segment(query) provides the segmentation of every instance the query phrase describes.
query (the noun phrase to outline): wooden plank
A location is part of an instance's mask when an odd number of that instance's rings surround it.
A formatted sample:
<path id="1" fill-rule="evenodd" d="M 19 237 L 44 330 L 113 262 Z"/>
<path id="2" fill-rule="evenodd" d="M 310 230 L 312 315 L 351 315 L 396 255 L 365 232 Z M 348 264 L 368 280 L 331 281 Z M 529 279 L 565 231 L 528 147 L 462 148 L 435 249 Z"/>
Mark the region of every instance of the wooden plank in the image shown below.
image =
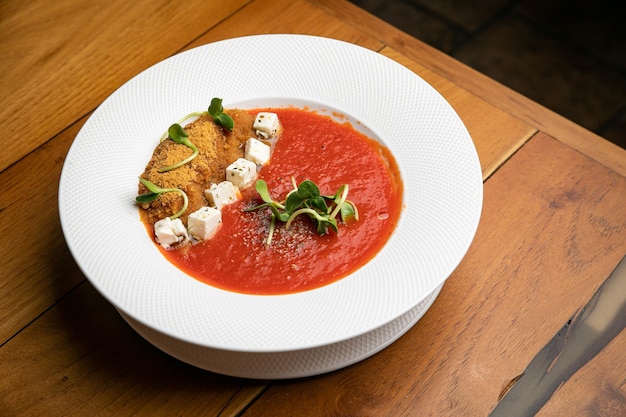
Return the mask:
<path id="1" fill-rule="evenodd" d="M 127 325 L 112 306 L 107 302 L 88 284 L 84 284 L 1 348 L 0 369 L 6 370 L 0 389 L 0 407 L 3 415 L 64 415 L 68 416 L 109 415 L 119 416 L 130 415 L 162 416 L 183 415 L 223 416 L 234 415 L 265 388 L 263 383 L 220 376 L 188 365 L 176 360 L 148 344 Z"/>
<path id="2" fill-rule="evenodd" d="M 66 245 L 59 222 L 57 196 L 59 179 L 63 161 L 71 143 L 84 122 L 84 118 L 53 140 L 45 144 L 14 165 L 0 173 L 0 181 L 5 189 L 0 195 L 0 233 L 11 238 L 0 241 L 0 250 L 3 254 L 0 282 L 0 297 L 11 302 L 0 302 L 0 344 L 16 333 L 84 279 L 73 260 Z"/>
<path id="3" fill-rule="evenodd" d="M 485 415 L 503 389 L 521 370 L 571 314 L 588 300 L 624 247 L 624 198 L 624 179 L 554 141 L 540 134 L 518 152 L 511 161 L 487 181 L 486 210 L 475 245 L 445 287 L 435 306 L 409 334 L 376 357 L 341 372 L 291 383 L 277 383 L 246 415 L 288 415 L 294 410 L 305 410 L 312 415 L 322 414 L 327 400 L 329 414 L 367 412 L 373 415 L 400 415 L 434 408 L 438 414 L 449 414 L 450 408 Z M 74 288 L 83 279 L 63 243 L 56 211 L 56 191 L 62 159 L 84 118 L 19 162 L 16 156 L 0 176 L 8 191 L 0 194 L 0 225 L 5 236 L 13 237 L 0 244 L 3 254 L 0 288 L 4 302 L 0 304 L 1 369 L 11 370 L 0 389 L 0 408 L 11 414 L 153 414 L 155 408 L 169 415 L 184 411 L 205 411 L 207 415 L 235 415 L 264 390 L 265 384 L 244 383 L 206 373 L 177 362 L 150 346 L 126 327 L 114 310 L 85 284 L 17 335 L 14 334 Z M 22 48 L 3 52 L 30 65 L 22 65 L 23 72 L 35 66 L 39 91 L 21 104 L 31 105 L 35 96 L 47 111 L 46 125 L 63 128 L 99 103 L 108 93 L 133 75 L 183 44 L 190 32 L 158 37 L 169 15 L 179 24 L 183 20 L 176 7 L 157 2 L 158 25 L 140 18 L 138 27 L 125 28 L 138 5 L 113 1 L 117 13 L 64 8 L 67 2 L 55 2 L 50 19 L 67 19 L 66 29 L 83 34 L 77 17 L 112 20 L 104 32 L 78 41 L 45 25 L 44 16 L 27 6 L 29 26 L 20 28 L 22 46 L 38 43 L 44 32 L 51 40 L 35 47 L 41 62 L 22 61 Z M 290 5 L 276 0 L 250 3 L 241 16 L 227 20 L 188 47 L 235 35 L 256 33 L 264 19 L 278 21 L 272 32 L 308 32 L 343 39 L 380 51 L 383 45 L 360 28 L 348 27 L 338 18 L 329 19 L 317 2 L 296 1 Z M 600 383 L 609 392 L 623 390 L 623 368 L 607 368 L 621 360 L 623 337 L 600 354 L 597 361 L 584 368 L 560 390 L 580 401 L 561 410 L 570 410 L 594 400 L 581 392 Z M 446 97 L 455 105 L 477 142 L 480 155 L 501 155 L 495 143 L 480 150 L 504 127 L 479 120 L 493 109 L 468 93 L 455 93 L 439 71 L 421 62 Z M 66 80 L 78 73 L 77 86 L 63 106 L 57 92 L 67 88 L 53 73 L 61 68 Z M 16 2 L 3 2 L 0 6 L 0 32 L 4 41 Z M 55 51 L 52 45 L 70 45 L 91 63 L 84 70 L 64 46 Z M 85 86 L 94 82 L 87 72 L 98 72 L 99 61 L 104 68 L 91 94 Z M 121 51 L 95 48 L 111 43 L 119 32 Z M 19 122 L 35 139 L 38 127 L 31 120 Z M 10 85 L 2 79 L 0 91 L 24 92 L 23 87 Z M 525 123 L 514 124 L 520 128 L 513 136 L 524 142 Z M 125 48 L 136 50 L 143 39 L 147 53 L 133 55 Z M 306 19 L 298 19 L 295 7 L 306 9 Z M 567 307 L 552 315 L 551 302 Z M 526 193 L 526 206 L 518 207 L 520 192 Z M 107 62 L 107 52 L 124 72 Z M 488 401 L 479 402 L 474 393 L 482 392 Z M 53 134 L 40 130 L 46 141 Z M 531 342 L 525 335 L 536 330 Z M 545 275 L 555 276 L 551 281 L 541 279 Z M 52 103 L 62 106 L 50 111 Z"/>
<path id="4" fill-rule="evenodd" d="M 416 39 L 348 2 L 332 0 L 308 0 L 336 17 L 340 15 L 345 22 L 388 45 L 432 71 L 474 94 L 489 103 L 539 130 L 543 131 L 575 149 L 580 151 L 622 175 L 626 175 L 626 150 L 622 149 L 560 115 L 546 108 L 436 49 Z"/>
<path id="5" fill-rule="evenodd" d="M 375 50 L 382 48 L 383 44 L 373 37 L 345 24 L 340 17 L 335 17 L 305 0 L 296 0 L 288 2 L 281 0 L 253 1 L 235 15 L 213 28 L 205 35 L 193 42 L 190 46 L 196 46 L 228 38 L 250 35 L 276 33 L 284 33 L 303 34 L 333 38 L 342 40 Z"/>
<path id="6" fill-rule="evenodd" d="M 306 415 L 481 415 L 488 415 L 504 391 L 551 338 L 592 296 L 626 252 L 626 178 L 544 134 L 537 134 L 485 183 L 484 213 L 475 240 L 466 257 L 444 286 L 439 298 L 417 325 L 398 341 L 380 353 L 347 369 L 314 378 L 272 385 L 244 416 L 288 416 L 295 408 L 306 411 Z M 567 410 L 595 409 L 592 396 L 584 393 L 597 392 L 600 380 L 604 392 L 623 390 L 623 340 L 623 334 L 562 386 L 569 391 Z M 545 415 L 561 415 L 548 401 Z"/>
<path id="7" fill-rule="evenodd" d="M 534 128 L 495 107 L 419 64 L 387 46 L 381 53 L 407 67 L 433 86 L 451 105 L 466 126 L 474 142 L 481 163 L 483 178 L 487 178 L 530 138 L 536 132 Z"/>
<path id="8" fill-rule="evenodd" d="M 2 102 L 0 109 L 0 123 L 11 131 L 18 132 L 21 140 L 16 140 L 14 135 L 2 135 L 0 142 L 2 148 L 11 147 L 12 151 L 0 153 L 0 171 L 13 163 L 92 110 L 119 86 L 147 67 L 173 54 L 251 0 L 234 0 L 226 2 L 208 2 L 200 0 L 191 0 L 179 3 L 165 0 L 141 0 L 137 1 L 111 0 L 104 2 L 79 2 L 71 0 L 59 0 L 52 3 L 45 0 L 38 0 L 25 3 L 18 0 L 11 0 L 0 3 L 0 54 L 4 57 L 0 62 L 0 95 Z"/>

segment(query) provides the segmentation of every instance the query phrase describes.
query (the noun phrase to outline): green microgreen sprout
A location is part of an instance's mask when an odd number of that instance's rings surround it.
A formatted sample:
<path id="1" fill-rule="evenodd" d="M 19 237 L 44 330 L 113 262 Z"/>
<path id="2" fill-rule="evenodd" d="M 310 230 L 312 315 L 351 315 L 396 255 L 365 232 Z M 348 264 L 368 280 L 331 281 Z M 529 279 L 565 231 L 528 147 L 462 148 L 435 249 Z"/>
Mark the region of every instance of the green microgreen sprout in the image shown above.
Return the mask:
<path id="1" fill-rule="evenodd" d="M 159 168 L 158 171 L 159 173 L 170 171 L 175 169 L 193 160 L 199 153 L 198 149 L 188 138 L 188 136 L 180 124 L 176 123 L 169 127 L 168 132 L 169 136 L 173 142 L 184 145 L 190 148 L 193 152 L 190 156 L 179 162 L 175 164 L 165 167 Z"/>
<path id="2" fill-rule="evenodd" d="M 165 133 L 161 136 L 160 141 L 164 141 L 169 137 L 176 143 L 184 145 L 192 149 L 193 153 L 187 158 L 175 164 L 165 167 L 160 168 L 157 172 L 166 172 L 177 168 L 193 160 L 199 153 L 198 149 L 188 138 L 188 136 L 181 125 L 192 118 L 201 116 L 205 114 L 212 116 L 215 123 L 231 131 L 234 126 L 234 121 L 229 115 L 223 112 L 222 98 L 212 98 L 208 111 L 194 112 L 188 114 L 177 122 L 171 125 Z"/>
<path id="3" fill-rule="evenodd" d="M 173 192 L 177 193 L 181 195 L 183 199 L 183 205 L 181 209 L 176 213 L 170 217 L 171 221 L 179 217 L 186 211 L 188 204 L 188 198 L 185 192 L 177 188 L 162 188 L 158 186 L 150 181 L 140 177 L 139 179 L 142 184 L 148 189 L 148 193 L 141 194 L 136 197 L 136 201 L 138 204 L 142 204 L 151 202 L 157 199 L 161 194 L 169 192 Z"/>
<path id="4" fill-rule="evenodd" d="M 232 118 L 228 115 L 223 113 L 222 98 L 212 98 L 208 111 L 208 114 L 214 118 L 215 123 L 231 131 L 234 126 L 234 122 Z"/>
<path id="5" fill-rule="evenodd" d="M 234 122 L 232 118 L 227 114 L 223 113 L 222 98 L 213 98 L 209 107 L 207 111 L 199 111 L 190 113 L 185 116 L 179 120 L 176 124 L 182 125 L 190 119 L 198 117 L 207 114 L 213 117 L 215 123 L 231 131 L 234 127 Z M 167 130 L 161 137 L 160 141 L 167 139 L 169 133 Z"/>
<path id="6" fill-rule="evenodd" d="M 201 112 L 193 112 L 188 114 L 176 122 L 175 124 L 181 125 L 181 126 L 186 123 L 189 119 L 201 116 L 204 114 L 207 114 L 207 112 L 199 111 Z M 165 140 L 170 136 L 169 127 L 168 130 L 161 136 L 160 141 L 161 142 Z"/>
<path id="7" fill-rule="evenodd" d="M 269 208 L 271 212 L 271 219 L 268 237 L 266 241 L 267 246 L 271 243 L 277 219 L 285 224 L 285 229 L 289 228 L 294 219 L 301 215 L 308 215 L 316 226 L 318 234 L 323 235 L 327 233 L 329 228 L 338 233 L 338 226 L 336 216 L 340 215 L 342 222 L 346 223 L 352 220 L 358 221 L 358 211 L 355 204 L 347 199 L 348 191 L 348 184 L 343 184 L 334 195 L 321 195 L 318 185 L 308 179 L 297 185 L 295 180 L 292 176 L 293 190 L 288 193 L 285 200 L 281 202 L 274 201 L 270 194 L 267 184 L 263 179 L 256 180 L 255 189 L 264 203 L 244 210 L 248 212 L 265 207 Z"/>

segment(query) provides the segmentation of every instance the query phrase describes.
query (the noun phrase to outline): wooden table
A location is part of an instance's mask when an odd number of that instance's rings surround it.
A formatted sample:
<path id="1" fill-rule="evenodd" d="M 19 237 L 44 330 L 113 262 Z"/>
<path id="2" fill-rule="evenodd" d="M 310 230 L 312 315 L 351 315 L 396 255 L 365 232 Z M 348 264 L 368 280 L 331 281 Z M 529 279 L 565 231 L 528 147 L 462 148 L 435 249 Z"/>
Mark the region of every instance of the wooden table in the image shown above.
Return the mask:
<path id="1" fill-rule="evenodd" d="M 626 343 L 625 272 L 608 277 L 626 253 L 626 152 L 597 136 L 342 0 L 306 0 L 152 1 L 6 0 L 0 4 L 1 99 L 0 206 L 0 297 L 0 416 L 70 415 L 337 416 L 461 416 L 520 415 L 561 416 L 587 415 L 626 416 Z M 117 88 L 144 69 L 178 52 L 217 40 L 258 33 L 302 33 L 341 39 L 370 49 L 398 61 L 432 84 L 453 106 L 467 126 L 478 150 L 484 177 L 484 209 L 476 237 L 463 261 L 450 277 L 431 309 L 408 333 L 382 352 L 353 366 L 329 374 L 292 381 L 252 381 L 226 377 L 199 370 L 169 357 L 139 337 L 86 281 L 66 247 L 58 220 L 57 193 L 60 170 L 71 142 L 94 109 Z M 543 376 L 533 394 L 529 388 Z"/>

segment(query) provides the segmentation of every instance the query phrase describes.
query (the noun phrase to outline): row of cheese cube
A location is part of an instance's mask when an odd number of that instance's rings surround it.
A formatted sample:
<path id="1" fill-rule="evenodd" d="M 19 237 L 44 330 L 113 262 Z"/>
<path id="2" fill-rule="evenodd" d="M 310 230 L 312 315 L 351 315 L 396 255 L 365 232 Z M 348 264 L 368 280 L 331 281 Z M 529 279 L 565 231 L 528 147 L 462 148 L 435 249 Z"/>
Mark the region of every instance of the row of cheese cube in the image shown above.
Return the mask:
<path id="1" fill-rule="evenodd" d="M 188 241 L 190 235 L 197 240 L 206 240 L 212 238 L 222 223 L 221 210 L 224 206 L 237 200 L 240 196 L 239 189 L 244 188 L 252 184 L 257 176 L 259 168 L 269 161 L 271 150 L 270 146 L 255 138 L 250 138 L 246 141 L 244 158 L 239 158 L 226 168 L 225 181 L 212 185 L 204 191 L 205 197 L 211 206 L 205 206 L 188 216 L 187 229 L 180 219 L 165 218 L 155 223 L 155 233 L 158 243 L 167 250 L 173 245 Z M 276 113 L 260 112 L 256 117 L 253 127 L 258 135 L 265 139 L 274 139 L 280 131 L 280 122 Z"/>

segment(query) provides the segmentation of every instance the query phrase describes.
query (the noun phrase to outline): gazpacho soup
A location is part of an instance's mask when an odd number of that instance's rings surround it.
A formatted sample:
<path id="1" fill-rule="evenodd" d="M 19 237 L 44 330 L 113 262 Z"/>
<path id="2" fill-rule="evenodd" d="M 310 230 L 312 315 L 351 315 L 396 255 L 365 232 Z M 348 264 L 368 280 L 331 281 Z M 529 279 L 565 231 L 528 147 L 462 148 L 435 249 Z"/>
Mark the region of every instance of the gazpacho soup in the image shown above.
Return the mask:
<path id="1" fill-rule="evenodd" d="M 341 115 L 330 116 L 307 108 L 286 107 L 282 108 L 224 109 L 220 98 L 214 98 L 207 111 L 190 114 L 171 126 L 161 139 L 139 180 L 137 202 L 142 220 L 156 245 L 167 259 L 191 277 L 218 288 L 241 293 L 265 295 L 287 294 L 319 288 L 347 276 L 371 260 L 384 245 L 396 227 L 402 208 L 403 186 L 395 159 L 386 147 L 358 131 Z"/>

